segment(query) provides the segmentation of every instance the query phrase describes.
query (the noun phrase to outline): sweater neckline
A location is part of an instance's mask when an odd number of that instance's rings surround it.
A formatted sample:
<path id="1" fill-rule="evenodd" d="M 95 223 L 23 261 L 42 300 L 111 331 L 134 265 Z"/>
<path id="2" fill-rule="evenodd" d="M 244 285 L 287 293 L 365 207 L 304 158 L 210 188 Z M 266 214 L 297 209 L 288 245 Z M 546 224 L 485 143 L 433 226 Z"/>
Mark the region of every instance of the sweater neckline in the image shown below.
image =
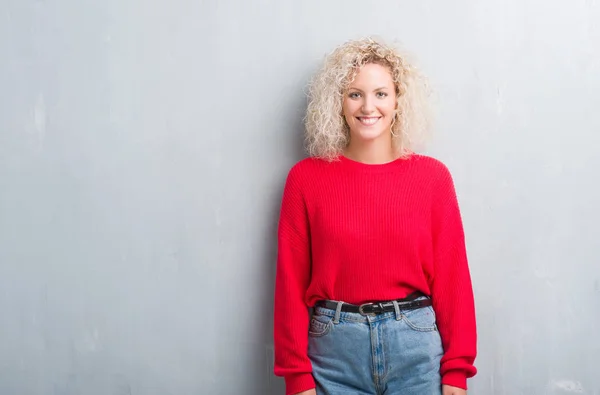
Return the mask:
<path id="1" fill-rule="evenodd" d="M 342 164 L 348 168 L 359 171 L 366 172 L 384 172 L 392 170 L 397 168 L 403 164 L 411 160 L 413 156 L 413 153 L 408 157 L 401 157 L 388 162 L 377 164 L 370 164 L 354 160 L 342 155 L 339 156 L 339 159 Z"/>

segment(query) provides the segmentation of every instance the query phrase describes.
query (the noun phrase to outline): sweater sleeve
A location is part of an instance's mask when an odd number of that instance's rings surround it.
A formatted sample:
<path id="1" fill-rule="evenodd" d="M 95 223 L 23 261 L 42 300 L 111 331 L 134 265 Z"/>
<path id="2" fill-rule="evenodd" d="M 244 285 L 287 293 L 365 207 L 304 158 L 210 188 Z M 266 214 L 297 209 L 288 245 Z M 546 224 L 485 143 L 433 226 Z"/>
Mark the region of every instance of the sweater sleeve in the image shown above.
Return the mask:
<path id="1" fill-rule="evenodd" d="M 309 284 L 311 267 L 310 250 L 310 233 L 305 202 L 300 185 L 299 174 L 295 166 L 288 175 L 284 189 L 278 227 L 278 243 L 274 311 L 274 338 L 275 358 L 274 375 L 285 377 L 286 387 L 286 395 L 298 393 L 315 387 L 311 363 L 307 355 L 309 318 L 308 313 L 308 307 L 305 302 L 305 294 Z"/>
<path id="2" fill-rule="evenodd" d="M 443 345 L 444 353 L 441 362 L 442 383 L 465 389 L 467 388 L 466 379 L 476 375 L 475 363 L 477 338 L 474 300 L 467 258 L 463 226 L 454 184 L 448 169 L 444 166 L 440 176 L 434 186 L 432 208 L 432 229 L 434 272 L 432 288 L 432 300 Z"/>

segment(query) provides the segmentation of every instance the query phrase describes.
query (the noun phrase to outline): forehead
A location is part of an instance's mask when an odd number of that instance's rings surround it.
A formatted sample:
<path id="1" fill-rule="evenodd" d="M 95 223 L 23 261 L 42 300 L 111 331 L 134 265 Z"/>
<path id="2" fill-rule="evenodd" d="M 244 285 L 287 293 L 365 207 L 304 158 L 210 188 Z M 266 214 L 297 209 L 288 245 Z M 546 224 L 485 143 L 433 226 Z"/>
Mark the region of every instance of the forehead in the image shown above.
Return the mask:
<path id="1" fill-rule="evenodd" d="M 354 77 L 348 87 L 371 86 L 369 85 L 388 86 L 393 87 L 394 84 L 390 68 L 376 63 L 369 63 L 359 68 L 354 70 Z"/>

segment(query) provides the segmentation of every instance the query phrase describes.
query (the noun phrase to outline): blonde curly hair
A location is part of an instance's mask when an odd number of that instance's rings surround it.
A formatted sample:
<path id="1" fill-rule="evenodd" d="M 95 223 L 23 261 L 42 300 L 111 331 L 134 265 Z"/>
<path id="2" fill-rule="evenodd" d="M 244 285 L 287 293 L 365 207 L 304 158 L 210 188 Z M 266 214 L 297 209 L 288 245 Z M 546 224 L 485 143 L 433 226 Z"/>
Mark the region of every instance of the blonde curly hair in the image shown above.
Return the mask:
<path id="1" fill-rule="evenodd" d="M 350 140 L 349 128 L 342 113 L 343 98 L 349 86 L 353 81 L 361 67 L 366 64 L 375 63 L 389 68 L 396 88 L 397 109 L 391 129 L 393 145 L 398 157 L 405 157 L 410 155 L 417 145 L 423 142 L 430 126 L 429 93 L 426 79 L 413 65 L 409 64 L 405 55 L 401 55 L 398 50 L 379 39 L 368 37 L 363 39 L 349 41 L 338 47 L 326 57 L 325 62 L 310 83 L 308 91 L 309 100 L 305 120 L 306 144 L 309 155 L 331 161 L 340 156 Z"/>

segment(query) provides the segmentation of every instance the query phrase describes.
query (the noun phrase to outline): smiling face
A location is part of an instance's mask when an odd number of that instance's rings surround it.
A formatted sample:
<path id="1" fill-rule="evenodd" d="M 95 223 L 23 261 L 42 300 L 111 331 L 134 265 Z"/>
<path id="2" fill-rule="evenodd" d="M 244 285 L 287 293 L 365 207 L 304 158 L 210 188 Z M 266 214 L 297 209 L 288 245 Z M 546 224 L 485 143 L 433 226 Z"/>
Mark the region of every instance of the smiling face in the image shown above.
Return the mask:
<path id="1" fill-rule="evenodd" d="M 350 129 L 350 140 L 372 141 L 383 138 L 391 140 L 391 125 L 396 109 L 396 89 L 389 68 L 375 63 L 370 63 L 361 67 L 354 80 L 348 88 L 343 101 L 343 114 Z"/>

